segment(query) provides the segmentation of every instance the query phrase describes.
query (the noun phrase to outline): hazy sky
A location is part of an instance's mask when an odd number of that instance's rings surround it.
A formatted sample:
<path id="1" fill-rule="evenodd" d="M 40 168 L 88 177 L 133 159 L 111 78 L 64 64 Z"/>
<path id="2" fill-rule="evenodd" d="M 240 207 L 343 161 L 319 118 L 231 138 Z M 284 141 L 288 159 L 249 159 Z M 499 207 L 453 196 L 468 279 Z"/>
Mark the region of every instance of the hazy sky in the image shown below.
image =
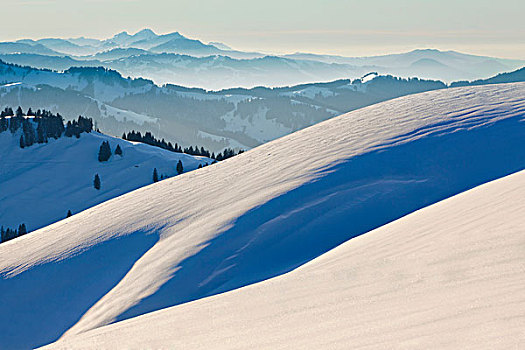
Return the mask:
<path id="1" fill-rule="evenodd" d="M 428 48 L 449 49 L 478 54 L 525 59 L 525 0 L 306 0 L 55 0 L 1 0 L 2 20 L 0 32 L 0 41 L 28 38 L 81 36 L 105 38 L 124 30 L 132 33 L 147 27 L 159 33 L 178 31 L 187 36 L 205 41 L 220 41 L 238 49 L 280 53 L 301 51 L 356 56 L 405 51 L 416 48 Z"/>

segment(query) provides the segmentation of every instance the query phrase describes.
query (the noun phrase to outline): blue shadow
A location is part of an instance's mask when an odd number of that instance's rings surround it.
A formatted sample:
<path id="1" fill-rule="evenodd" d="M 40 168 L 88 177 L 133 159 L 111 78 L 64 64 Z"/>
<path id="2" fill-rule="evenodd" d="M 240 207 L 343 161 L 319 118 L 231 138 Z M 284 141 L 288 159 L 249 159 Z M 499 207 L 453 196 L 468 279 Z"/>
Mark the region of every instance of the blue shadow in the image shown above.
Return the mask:
<path id="1" fill-rule="evenodd" d="M 208 242 L 207 246 L 195 255 L 181 262 L 179 270 L 158 291 L 118 317 L 122 320 L 149 312 L 238 288 L 288 272 L 348 240 L 424 207 L 484 183 L 521 170 L 525 168 L 525 123 L 521 122 L 523 115 L 471 130 L 455 130 L 451 133 L 437 133 L 403 145 L 394 146 L 355 157 L 325 170 L 320 178 L 273 199 L 239 217 L 230 229 Z"/>
<path id="2" fill-rule="evenodd" d="M 144 232 L 135 233 L 101 243 L 63 262 L 52 262 L 39 265 L 11 278 L 0 276 L 0 349 L 29 349 L 44 345 L 57 340 L 63 333 L 77 322 L 84 313 L 119 282 L 139 258 L 158 241 L 158 235 Z"/>

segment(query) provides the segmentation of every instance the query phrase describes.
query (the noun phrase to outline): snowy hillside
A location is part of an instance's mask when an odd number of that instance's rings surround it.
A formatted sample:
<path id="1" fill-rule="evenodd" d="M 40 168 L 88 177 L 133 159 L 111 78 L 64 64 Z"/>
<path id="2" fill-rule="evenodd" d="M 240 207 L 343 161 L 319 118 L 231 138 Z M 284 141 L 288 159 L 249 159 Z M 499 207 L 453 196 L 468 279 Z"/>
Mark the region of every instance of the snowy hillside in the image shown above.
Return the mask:
<path id="1" fill-rule="evenodd" d="M 70 336 L 146 313 L 241 287 L 289 272 L 346 241 L 419 209 L 473 187 L 523 169 L 525 165 L 525 83 L 517 83 L 442 90 L 404 97 L 364 108 L 329 120 L 266 144 L 226 161 L 131 192 L 28 235 L 0 245 L 0 290 L 5 291 L 0 309 L 0 321 L 4 328 L 0 341 L 3 347 L 29 348 L 51 342 L 62 336 Z"/>
<path id="2" fill-rule="evenodd" d="M 159 178 L 163 175 L 170 177 L 177 175 L 176 166 L 180 159 L 186 171 L 195 170 L 199 164 L 212 163 L 210 159 L 172 152 L 144 144 L 130 142 L 95 132 L 80 134 L 80 138 L 72 137 L 50 138 L 46 144 L 36 144 L 22 149 L 19 145 L 21 129 L 14 134 L 8 131 L 0 133 L 0 200 L 1 204 L 0 217 L 0 226 L 15 228 L 24 222 L 30 232 L 65 218 L 68 210 L 75 214 L 110 199 L 152 183 L 154 168 L 157 168 Z M 100 146 L 103 141 L 108 141 L 112 151 L 119 145 L 123 152 L 122 156 L 113 154 L 107 162 L 99 162 L 97 158 Z M 93 187 L 95 173 L 99 175 L 102 183 L 99 191 Z"/>
<path id="3" fill-rule="evenodd" d="M 496 349 L 520 348 L 524 342 L 525 304 L 523 258 L 525 220 L 522 215 L 525 210 L 525 170 L 476 188 L 423 209 L 341 245 L 302 267 L 285 275 L 234 291 L 141 316 L 65 339 L 48 347 L 52 349 L 176 348 L 209 349 L 349 349 L 389 348 L 410 349 Z"/>

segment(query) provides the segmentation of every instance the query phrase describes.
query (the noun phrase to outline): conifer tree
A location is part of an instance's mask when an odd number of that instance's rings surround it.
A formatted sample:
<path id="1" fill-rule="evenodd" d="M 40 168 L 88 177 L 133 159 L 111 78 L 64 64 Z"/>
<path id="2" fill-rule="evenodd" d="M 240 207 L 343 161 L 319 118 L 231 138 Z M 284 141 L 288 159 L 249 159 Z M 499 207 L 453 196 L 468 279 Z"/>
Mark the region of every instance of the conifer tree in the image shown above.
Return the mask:
<path id="1" fill-rule="evenodd" d="M 114 153 L 116 154 L 114 155 L 118 155 L 122 156 L 123 153 L 121 148 L 119 144 L 117 144 L 117 146 Z"/>
<path id="2" fill-rule="evenodd" d="M 100 190 L 101 186 L 101 182 L 100 178 L 98 174 L 96 174 L 94 178 L 94 180 L 93 184 L 95 189 Z"/>
<path id="3" fill-rule="evenodd" d="M 183 173 L 184 169 L 183 170 L 183 165 L 181 161 L 182 160 L 179 160 L 176 167 L 177 172 L 179 175 Z"/>
<path id="4" fill-rule="evenodd" d="M 23 222 L 20 226 L 19 224 L 18 232 L 18 236 L 21 236 L 27 234 L 27 231 L 26 226 Z"/>
<path id="5" fill-rule="evenodd" d="M 68 210 L 66 218 L 67 217 L 68 218 L 72 216 L 72 214 L 71 210 Z"/>
<path id="6" fill-rule="evenodd" d="M 99 162 L 103 162 L 109 160 L 109 159 L 111 156 L 111 149 L 108 141 L 103 141 L 99 149 L 98 158 Z"/>
<path id="7" fill-rule="evenodd" d="M 154 168 L 153 175 L 153 182 L 158 182 L 159 180 L 158 173 L 156 168 Z"/>
<path id="8" fill-rule="evenodd" d="M 16 115 L 14 115 L 18 118 L 22 118 L 23 116 L 23 112 L 21 107 L 19 106 L 16 111 Z"/>

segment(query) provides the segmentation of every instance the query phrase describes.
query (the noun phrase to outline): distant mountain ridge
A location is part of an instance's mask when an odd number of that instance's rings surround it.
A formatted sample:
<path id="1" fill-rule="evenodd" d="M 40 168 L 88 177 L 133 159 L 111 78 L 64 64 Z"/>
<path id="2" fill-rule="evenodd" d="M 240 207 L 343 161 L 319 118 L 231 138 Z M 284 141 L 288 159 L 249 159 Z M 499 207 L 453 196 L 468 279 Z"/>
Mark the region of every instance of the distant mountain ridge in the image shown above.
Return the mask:
<path id="1" fill-rule="evenodd" d="M 93 118 L 102 130 L 117 137 L 130 130 L 152 131 L 159 137 L 187 146 L 198 144 L 216 152 L 225 148 L 248 149 L 343 113 L 379 102 L 409 94 L 447 88 L 446 84 L 439 81 L 415 79 L 404 79 L 368 73 L 363 79 L 343 79 L 325 83 L 313 83 L 277 88 L 258 87 L 249 89 L 239 88 L 212 91 L 169 84 L 160 87 L 150 80 L 125 78 L 117 72 L 100 67 L 71 68 L 61 73 L 0 62 L 0 105 L 21 106 L 26 109 L 36 105 L 69 116 L 82 115 Z M 497 82 L 507 82 L 524 81 L 523 69 L 497 77 Z M 479 86 L 480 82 L 460 82 Z M 495 80 L 487 80 L 487 84 Z"/>
<path id="2" fill-rule="evenodd" d="M 396 97 L 419 92 L 447 88 L 444 83 L 437 81 L 395 78 L 391 76 L 377 76 L 373 79 L 339 80 L 326 83 L 317 83 L 278 88 L 259 87 L 250 89 L 239 88 L 211 91 L 168 84 L 161 87 L 146 79 L 123 78 L 118 72 L 100 67 L 73 67 L 61 73 L 52 71 L 18 66 L 0 62 L 0 104 L 28 108 L 35 105 L 69 116 L 82 115 L 93 118 L 103 131 L 116 136 L 133 129 L 139 131 L 151 131 L 159 136 L 186 146 L 198 144 L 216 152 L 225 148 L 248 149 L 345 112 Z"/>
<path id="3" fill-rule="evenodd" d="M 150 29 L 144 29 L 134 34 L 125 31 L 103 40 L 82 37 L 70 39 L 50 38 L 36 40 L 23 39 L 13 43 L 0 43 L 0 56 L 8 62 L 55 70 L 64 70 L 74 66 L 102 66 L 120 71 L 124 76 L 149 78 L 159 84 L 167 83 L 204 88 L 210 90 L 219 90 L 224 88 L 265 86 L 274 87 L 294 85 L 315 81 L 324 82 L 348 78 L 357 78 L 371 71 L 403 77 L 416 77 L 447 82 L 462 80 L 484 79 L 506 71 L 514 70 L 525 66 L 525 60 L 514 60 L 465 54 L 452 51 L 441 51 L 433 49 L 420 49 L 398 54 L 364 57 L 349 57 L 301 53 L 275 55 L 235 50 L 222 43 L 214 42 L 205 43 L 197 39 L 189 38 L 178 32 L 157 34 Z"/>

